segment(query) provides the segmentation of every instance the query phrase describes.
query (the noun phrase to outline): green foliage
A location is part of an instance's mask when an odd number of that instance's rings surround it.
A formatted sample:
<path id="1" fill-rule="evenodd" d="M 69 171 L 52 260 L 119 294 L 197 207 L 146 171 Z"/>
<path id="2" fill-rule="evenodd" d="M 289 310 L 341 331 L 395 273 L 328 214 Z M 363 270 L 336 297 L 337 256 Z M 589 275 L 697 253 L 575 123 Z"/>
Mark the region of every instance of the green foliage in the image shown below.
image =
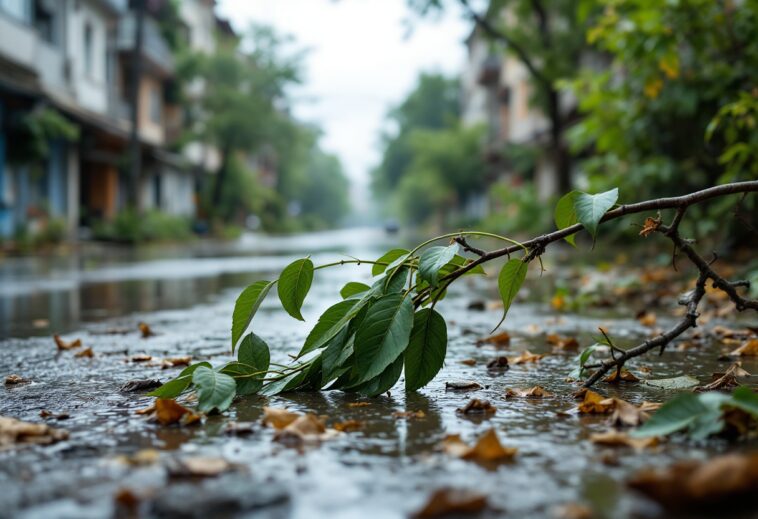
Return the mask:
<path id="1" fill-rule="evenodd" d="M 508 311 L 520 289 L 526 277 L 528 270 L 528 263 L 524 261 L 516 259 L 511 259 L 505 263 L 498 276 L 498 288 L 503 304 L 503 316 L 501 320 L 495 328 L 496 329 L 500 326 L 507 316 Z"/>
<path id="2" fill-rule="evenodd" d="M 754 419 L 758 418 L 758 394 L 748 387 L 742 386 L 735 389 L 731 395 L 716 392 L 694 393 L 684 393 L 677 396 L 665 404 L 642 426 L 631 433 L 635 437 L 666 436 L 676 432 L 683 431 L 692 439 L 701 440 L 723 431 L 725 427 L 724 412 L 730 409 L 738 409 L 751 415 Z"/>
<path id="3" fill-rule="evenodd" d="M 369 286 L 359 282 L 349 282 L 341 289 L 340 294 L 343 299 L 348 299 L 354 296 L 362 293 L 370 289 Z"/>
<path id="4" fill-rule="evenodd" d="M 296 261 L 287 266 L 282 272 L 278 281 L 278 294 L 282 305 L 289 315 L 299 320 L 304 320 L 300 312 L 303 303 L 312 283 L 314 269 L 312 261 L 308 258 L 304 258 Z"/>
<path id="5" fill-rule="evenodd" d="M 603 193 L 594 194 L 580 193 L 574 198 L 574 207 L 577 219 L 592 236 L 594 241 L 597 234 L 597 228 L 601 219 L 609 209 L 611 209 L 618 199 L 618 187 Z"/>
<path id="6" fill-rule="evenodd" d="M 583 71 L 571 84 L 585 118 L 570 131 L 575 150 L 592 148 L 593 154 L 582 164 L 594 190 L 619 185 L 644 197 L 693 190 L 729 180 L 757 178 L 754 165 L 755 133 L 751 128 L 755 120 L 756 107 L 754 87 L 758 80 L 758 3 L 745 1 L 738 8 L 730 3 L 695 0 L 664 2 L 652 0 L 600 0 L 601 11 L 591 18 L 593 27 L 587 34 L 588 40 L 613 61 L 608 68 Z"/>
<path id="7" fill-rule="evenodd" d="M 142 213 L 127 209 L 117 214 L 113 219 L 96 222 L 93 228 L 94 237 L 101 240 L 130 243 L 153 242 L 184 241 L 192 238 L 191 222 L 188 218 L 171 215 L 155 210 L 146 211 Z"/>
<path id="8" fill-rule="evenodd" d="M 555 208 L 554 217 L 555 226 L 560 230 L 571 226 L 578 222 L 575 206 L 576 199 L 579 194 L 577 191 L 571 191 L 560 198 Z M 564 239 L 573 246 L 575 246 L 575 235 L 571 234 Z"/>
<path id="9" fill-rule="evenodd" d="M 430 286 L 434 288 L 437 286 L 439 274 L 442 268 L 450 262 L 456 255 L 459 248 L 458 244 L 453 244 L 447 247 L 439 246 L 434 246 L 427 249 L 421 256 L 419 261 L 418 274 L 419 278 L 428 282 Z"/>
<path id="10" fill-rule="evenodd" d="M 405 385 L 407 390 L 414 391 L 425 386 L 433 379 L 442 367 L 446 356 L 447 338 L 447 330 L 444 318 L 433 309 L 421 309 L 415 315 L 409 343 L 405 357 Z"/>
<path id="11" fill-rule="evenodd" d="M 236 301 L 233 314 L 231 334 L 232 336 L 232 351 L 233 353 L 239 340 L 247 329 L 255 314 L 271 288 L 275 282 L 263 281 L 258 281 L 245 288 Z"/>
<path id="12" fill-rule="evenodd" d="M 79 128 L 56 109 L 48 107 L 36 109 L 24 114 L 17 123 L 16 131 L 11 133 L 8 149 L 8 158 L 10 162 L 25 163 L 46 160 L 50 153 L 50 146 L 52 142 L 57 141 L 76 142 L 79 138 Z"/>
<path id="13" fill-rule="evenodd" d="M 235 395 L 236 389 L 235 379 L 228 375 L 204 366 L 200 366 L 192 373 L 192 383 L 196 387 L 198 396 L 198 410 L 205 412 L 209 412 L 215 409 L 221 412 L 225 411 L 230 405 Z"/>

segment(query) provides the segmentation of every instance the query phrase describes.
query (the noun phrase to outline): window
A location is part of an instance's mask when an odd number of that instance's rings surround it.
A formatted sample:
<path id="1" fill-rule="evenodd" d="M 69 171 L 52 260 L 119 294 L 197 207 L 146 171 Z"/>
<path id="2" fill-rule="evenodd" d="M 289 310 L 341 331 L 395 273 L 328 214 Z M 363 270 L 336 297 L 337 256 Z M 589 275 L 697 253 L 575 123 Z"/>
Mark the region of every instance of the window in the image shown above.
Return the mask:
<path id="1" fill-rule="evenodd" d="M 162 120 L 162 92 L 160 86 L 154 85 L 150 88 L 149 95 L 149 115 L 152 122 L 156 124 L 160 124 Z"/>
<path id="2" fill-rule="evenodd" d="M 87 21 L 84 28 L 84 41 L 83 43 L 84 47 L 83 52 L 84 56 L 84 67 L 85 73 L 89 76 L 93 76 L 94 70 L 94 65 L 93 61 L 94 57 L 93 42 L 93 30 L 91 24 Z"/>
<path id="3" fill-rule="evenodd" d="M 0 0 L 0 10 L 17 20 L 27 23 L 31 23 L 32 19 L 32 11 L 31 0 Z"/>

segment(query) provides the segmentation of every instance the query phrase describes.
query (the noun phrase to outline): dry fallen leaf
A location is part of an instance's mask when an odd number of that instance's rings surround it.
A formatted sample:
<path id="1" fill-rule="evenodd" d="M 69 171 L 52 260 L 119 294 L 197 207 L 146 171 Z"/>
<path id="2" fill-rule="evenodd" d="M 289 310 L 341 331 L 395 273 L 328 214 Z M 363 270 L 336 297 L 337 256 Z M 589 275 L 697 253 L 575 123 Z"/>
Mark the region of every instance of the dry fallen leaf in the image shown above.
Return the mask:
<path id="1" fill-rule="evenodd" d="M 255 423 L 251 422 L 239 422 L 233 421 L 227 423 L 224 429 L 224 433 L 229 435 L 242 436 L 251 434 L 255 432 Z"/>
<path id="2" fill-rule="evenodd" d="M 708 384 L 695 388 L 696 391 L 707 391 L 723 389 L 732 389 L 740 385 L 740 384 L 737 378 L 750 376 L 750 373 L 745 370 L 741 367 L 741 361 L 733 364 L 723 373 L 713 373 L 712 376 L 713 381 Z"/>
<path id="3" fill-rule="evenodd" d="M 160 459 L 160 451 L 148 448 L 140 450 L 130 456 L 124 455 L 118 456 L 113 460 L 126 465 L 135 466 L 148 466 L 157 463 Z"/>
<path id="4" fill-rule="evenodd" d="M 510 334 L 504 331 L 494 335 L 487 337 L 478 339 L 476 342 L 477 345 L 487 344 L 491 344 L 497 347 L 506 347 L 510 344 L 511 338 Z"/>
<path id="5" fill-rule="evenodd" d="M 29 382 L 29 380 L 25 379 L 22 377 L 16 374 L 11 374 L 6 377 L 4 382 L 5 386 L 16 385 Z"/>
<path id="6" fill-rule="evenodd" d="M 566 503 L 566 504 L 555 507 L 551 510 L 551 516 L 555 519 L 594 519 L 594 514 L 592 509 L 584 505 L 577 503 Z"/>
<path id="7" fill-rule="evenodd" d="M 510 358 L 508 359 L 510 364 L 514 364 L 535 363 L 542 359 L 546 354 L 534 354 L 527 350 L 526 350 L 519 355 L 520 356 Z"/>
<path id="8" fill-rule="evenodd" d="M 71 417 L 68 413 L 64 412 L 56 414 L 50 411 L 44 409 L 40 411 L 39 416 L 42 418 L 53 418 L 57 420 L 65 420 Z"/>
<path id="9" fill-rule="evenodd" d="M 117 517 L 139 517 L 139 512 L 140 498 L 131 489 L 125 488 L 121 488 L 113 496 L 114 503 L 116 510 L 114 516 Z"/>
<path id="10" fill-rule="evenodd" d="M 527 389 L 513 389 L 509 388 L 506 390 L 505 397 L 508 398 L 512 398 L 516 397 L 521 398 L 538 398 L 549 397 L 553 395 L 543 388 L 539 386 L 535 386 Z"/>
<path id="11" fill-rule="evenodd" d="M 418 511 L 411 516 L 419 519 L 451 516 L 456 516 L 479 513 L 487 507 L 487 497 L 474 491 L 468 490 L 449 488 L 442 488 L 435 491 L 429 498 L 426 504 Z"/>
<path id="12" fill-rule="evenodd" d="M 234 468 L 227 460 L 217 457 L 193 456 L 174 460 L 167 464 L 169 474 L 173 477 L 215 477 Z"/>
<path id="13" fill-rule="evenodd" d="M 128 360 L 131 362 L 136 363 L 143 362 L 147 362 L 152 360 L 152 356 L 151 355 L 143 354 L 136 354 L 131 356 Z"/>
<path id="14" fill-rule="evenodd" d="M 508 358 L 505 356 L 498 356 L 487 363 L 487 368 L 490 370 L 503 370 L 509 368 Z"/>
<path id="15" fill-rule="evenodd" d="M 178 423 L 182 425 L 189 425 L 197 423 L 201 420 L 201 416 L 179 404 L 175 400 L 169 399 L 162 399 L 158 398 L 155 402 L 155 419 L 162 425 L 170 425 Z"/>
<path id="16" fill-rule="evenodd" d="M 91 347 L 88 347 L 84 349 L 79 351 L 75 354 L 75 357 L 81 358 L 83 357 L 90 358 L 94 357 L 94 353 Z"/>
<path id="17" fill-rule="evenodd" d="M 517 454 L 517 448 L 507 448 L 502 445 L 494 429 L 489 429 L 479 437 L 473 446 L 469 446 L 461 439 L 460 435 L 449 435 L 443 440 L 441 445 L 444 452 L 450 455 L 471 461 L 487 463 L 509 461 Z"/>
<path id="18" fill-rule="evenodd" d="M 618 370 L 614 370 L 611 374 L 604 378 L 605 382 L 613 383 L 617 383 L 621 381 L 630 382 L 639 382 L 639 378 L 625 368 L 621 368 L 620 374 Z"/>
<path id="19" fill-rule="evenodd" d="M 758 356 L 758 339 L 751 339 L 742 344 L 741 346 L 730 353 L 730 356 Z"/>
<path id="20" fill-rule="evenodd" d="M 646 311 L 638 313 L 637 318 L 638 322 L 644 326 L 651 327 L 655 326 L 657 321 L 657 317 L 655 313 Z"/>
<path id="21" fill-rule="evenodd" d="M 465 359 L 460 361 L 460 363 L 469 366 L 475 366 L 477 362 L 475 359 L 468 358 L 470 359 Z"/>
<path id="22" fill-rule="evenodd" d="M 82 341 L 78 338 L 70 342 L 65 341 L 58 335 L 54 335 L 54 341 L 56 345 L 59 350 L 68 350 L 78 348 L 82 346 Z"/>
<path id="23" fill-rule="evenodd" d="M 138 327 L 141 333 L 142 338 L 145 339 L 155 335 L 155 333 L 151 330 L 150 326 L 143 322 L 138 323 Z"/>
<path id="24" fill-rule="evenodd" d="M 10 417 L 0 416 L 0 450 L 19 445 L 44 444 L 51 444 L 68 438 L 69 434 L 67 430 L 53 428 L 45 424 L 38 424 L 21 421 Z"/>
<path id="25" fill-rule="evenodd" d="M 487 415 L 496 413 L 496 408 L 488 400 L 472 399 L 462 408 L 458 408 L 456 412 L 464 414 L 482 414 Z"/>
<path id="26" fill-rule="evenodd" d="M 639 234 L 641 236 L 646 237 L 657 230 L 661 224 L 660 218 L 647 217 L 644 222 L 643 226 Z"/>
<path id="27" fill-rule="evenodd" d="M 160 380 L 154 379 L 134 379 L 136 380 L 131 380 L 121 386 L 120 391 L 123 392 L 135 392 L 148 390 L 156 388 L 162 386 Z"/>
<path id="28" fill-rule="evenodd" d="M 327 430 L 324 423 L 314 414 L 309 413 L 304 415 L 299 416 L 292 422 L 284 428 L 277 431 L 274 436 L 274 440 L 289 446 L 298 447 L 307 444 L 317 443 L 338 434 L 334 429 Z"/>
<path id="29" fill-rule="evenodd" d="M 636 427 L 648 420 L 650 416 L 649 412 L 660 407 L 660 404 L 654 404 L 646 402 L 640 407 L 635 406 L 630 403 L 620 399 L 612 398 L 613 403 L 612 414 L 609 420 L 610 425 L 621 426 Z"/>
<path id="30" fill-rule="evenodd" d="M 268 426 L 278 429 L 283 429 L 298 419 L 301 415 L 298 413 L 291 412 L 284 409 L 265 407 L 263 409 L 264 412 L 263 423 Z"/>
<path id="31" fill-rule="evenodd" d="M 420 410 L 416 411 L 397 411 L 392 413 L 393 418 L 398 419 L 418 419 L 423 418 L 426 416 L 424 412 Z"/>
<path id="32" fill-rule="evenodd" d="M 710 332 L 718 337 L 722 339 L 746 339 L 755 334 L 748 328 L 744 329 L 733 329 L 720 325 L 716 325 L 711 328 Z"/>
<path id="33" fill-rule="evenodd" d="M 587 389 L 583 394 L 583 400 L 577 407 L 579 413 L 586 414 L 608 414 L 612 412 L 615 407 L 615 399 L 611 398 L 606 398 L 595 392 Z"/>
<path id="34" fill-rule="evenodd" d="M 572 337 L 563 337 L 557 334 L 549 334 L 546 338 L 547 343 L 552 345 L 559 349 L 568 350 L 573 350 L 578 349 L 579 345 L 577 339 Z"/>
<path id="35" fill-rule="evenodd" d="M 190 364 L 192 360 L 192 356 L 181 356 L 179 357 L 175 357 L 163 358 L 161 361 L 161 369 L 167 369 L 179 366 L 186 366 Z"/>
<path id="36" fill-rule="evenodd" d="M 343 422 L 335 423 L 333 426 L 334 429 L 341 432 L 354 432 L 359 430 L 363 428 L 364 422 L 356 420 L 347 420 Z"/>
<path id="37" fill-rule="evenodd" d="M 670 509 L 679 511 L 683 508 L 703 512 L 703 507 L 712 507 L 713 511 L 727 507 L 732 509 L 738 505 L 755 506 L 755 497 L 758 490 L 758 453 L 749 454 L 731 454 L 718 456 L 706 461 L 685 461 L 676 463 L 666 468 L 650 468 L 641 470 L 628 481 L 629 486 L 639 491 Z"/>
<path id="38" fill-rule="evenodd" d="M 347 407 L 354 408 L 362 407 L 366 407 L 371 405 L 370 402 L 352 402 L 347 404 Z"/>
<path id="39" fill-rule="evenodd" d="M 631 438 L 627 433 L 613 430 L 601 433 L 593 433 L 590 437 L 590 441 L 597 444 L 611 447 L 624 446 L 632 447 L 636 450 L 641 450 L 657 446 L 660 440 L 656 437 L 640 438 Z"/>
<path id="40" fill-rule="evenodd" d="M 456 390 L 465 391 L 476 390 L 481 389 L 481 385 L 474 381 L 449 381 L 445 383 L 446 390 Z"/>

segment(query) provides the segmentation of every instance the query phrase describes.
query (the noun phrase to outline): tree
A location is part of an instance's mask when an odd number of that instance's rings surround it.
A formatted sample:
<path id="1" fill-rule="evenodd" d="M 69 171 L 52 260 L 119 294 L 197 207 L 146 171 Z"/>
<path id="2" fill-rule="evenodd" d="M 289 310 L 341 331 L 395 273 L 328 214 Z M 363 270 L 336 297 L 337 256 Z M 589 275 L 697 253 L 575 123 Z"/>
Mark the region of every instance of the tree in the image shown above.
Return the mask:
<path id="1" fill-rule="evenodd" d="M 572 84 L 585 119 L 571 132 L 576 149 L 590 149 L 594 155 L 583 164 L 597 187 L 610 184 L 626 186 L 643 196 L 679 193 L 683 190 L 699 189 L 720 182 L 758 178 L 758 143 L 755 129 L 758 118 L 758 50 L 758 5 L 754 2 L 715 2 L 708 0 L 684 0 L 676 2 L 649 0 L 600 0 L 601 10 L 588 34 L 589 40 L 612 58 L 611 68 L 601 71 L 586 71 Z"/>
<path id="2" fill-rule="evenodd" d="M 282 108 L 288 85 L 299 82 L 300 68 L 300 55 L 282 56 L 282 47 L 287 41 L 268 28 L 254 26 L 246 39 L 221 40 L 214 55 L 194 54 L 182 66 L 186 80 L 200 79 L 204 86 L 194 108 L 194 124 L 190 131 L 199 139 L 215 144 L 221 152 L 221 162 L 212 194 L 212 205 L 217 206 L 222 200 L 224 185 L 228 180 L 231 158 L 236 152 L 254 153 L 260 150 L 263 145 L 292 131 L 293 121 Z"/>
<path id="3" fill-rule="evenodd" d="M 453 126 L 457 123 L 460 114 L 459 97 L 459 85 L 457 79 L 445 77 L 439 74 L 421 74 L 414 89 L 403 102 L 389 112 L 388 118 L 394 129 L 382 135 L 382 145 L 384 149 L 381 163 L 372 173 L 372 189 L 376 195 L 386 198 L 397 188 L 413 158 L 410 135 L 416 129 L 440 129 Z"/>
<path id="4" fill-rule="evenodd" d="M 557 176 L 559 192 L 568 192 L 572 186 L 572 161 L 565 139 L 572 115 L 561 102 L 560 81 L 574 77 L 588 48 L 585 38 L 586 31 L 589 26 L 588 13 L 592 11 L 594 3 L 590 1 L 554 0 L 547 2 L 540 0 L 490 0 L 486 9 L 480 13 L 466 0 L 459 0 L 464 12 L 485 35 L 519 60 L 528 71 L 533 89 L 533 103 L 540 108 L 549 121 L 549 149 Z M 422 15 L 444 7 L 444 0 L 408 0 L 410 6 Z"/>
<path id="5" fill-rule="evenodd" d="M 350 209 L 349 198 L 349 183 L 338 158 L 334 155 L 323 151 L 315 145 L 311 150 L 309 155 L 304 184 L 299 199 L 303 216 L 314 220 L 314 227 L 335 227 Z"/>

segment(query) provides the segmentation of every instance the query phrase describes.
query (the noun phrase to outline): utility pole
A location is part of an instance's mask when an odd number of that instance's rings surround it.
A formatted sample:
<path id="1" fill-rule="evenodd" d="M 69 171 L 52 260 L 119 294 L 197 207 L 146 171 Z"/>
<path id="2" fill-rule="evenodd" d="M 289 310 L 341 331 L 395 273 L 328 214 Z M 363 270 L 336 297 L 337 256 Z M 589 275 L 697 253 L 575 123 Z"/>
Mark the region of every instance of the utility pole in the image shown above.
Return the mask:
<path id="1" fill-rule="evenodd" d="M 146 0 L 132 0 L 132 10 L 135 21 L 134 34 L 134 45 L 132 55 L 130 86 L 131 124 L 129 146 L 128 207 L 140 211 L 139 190 L 139 181 L 141 176 L 142 160 L 142 149 L 139 136 L 139 109 L 140 85 L 143 72 L 143 48 Z"/>

